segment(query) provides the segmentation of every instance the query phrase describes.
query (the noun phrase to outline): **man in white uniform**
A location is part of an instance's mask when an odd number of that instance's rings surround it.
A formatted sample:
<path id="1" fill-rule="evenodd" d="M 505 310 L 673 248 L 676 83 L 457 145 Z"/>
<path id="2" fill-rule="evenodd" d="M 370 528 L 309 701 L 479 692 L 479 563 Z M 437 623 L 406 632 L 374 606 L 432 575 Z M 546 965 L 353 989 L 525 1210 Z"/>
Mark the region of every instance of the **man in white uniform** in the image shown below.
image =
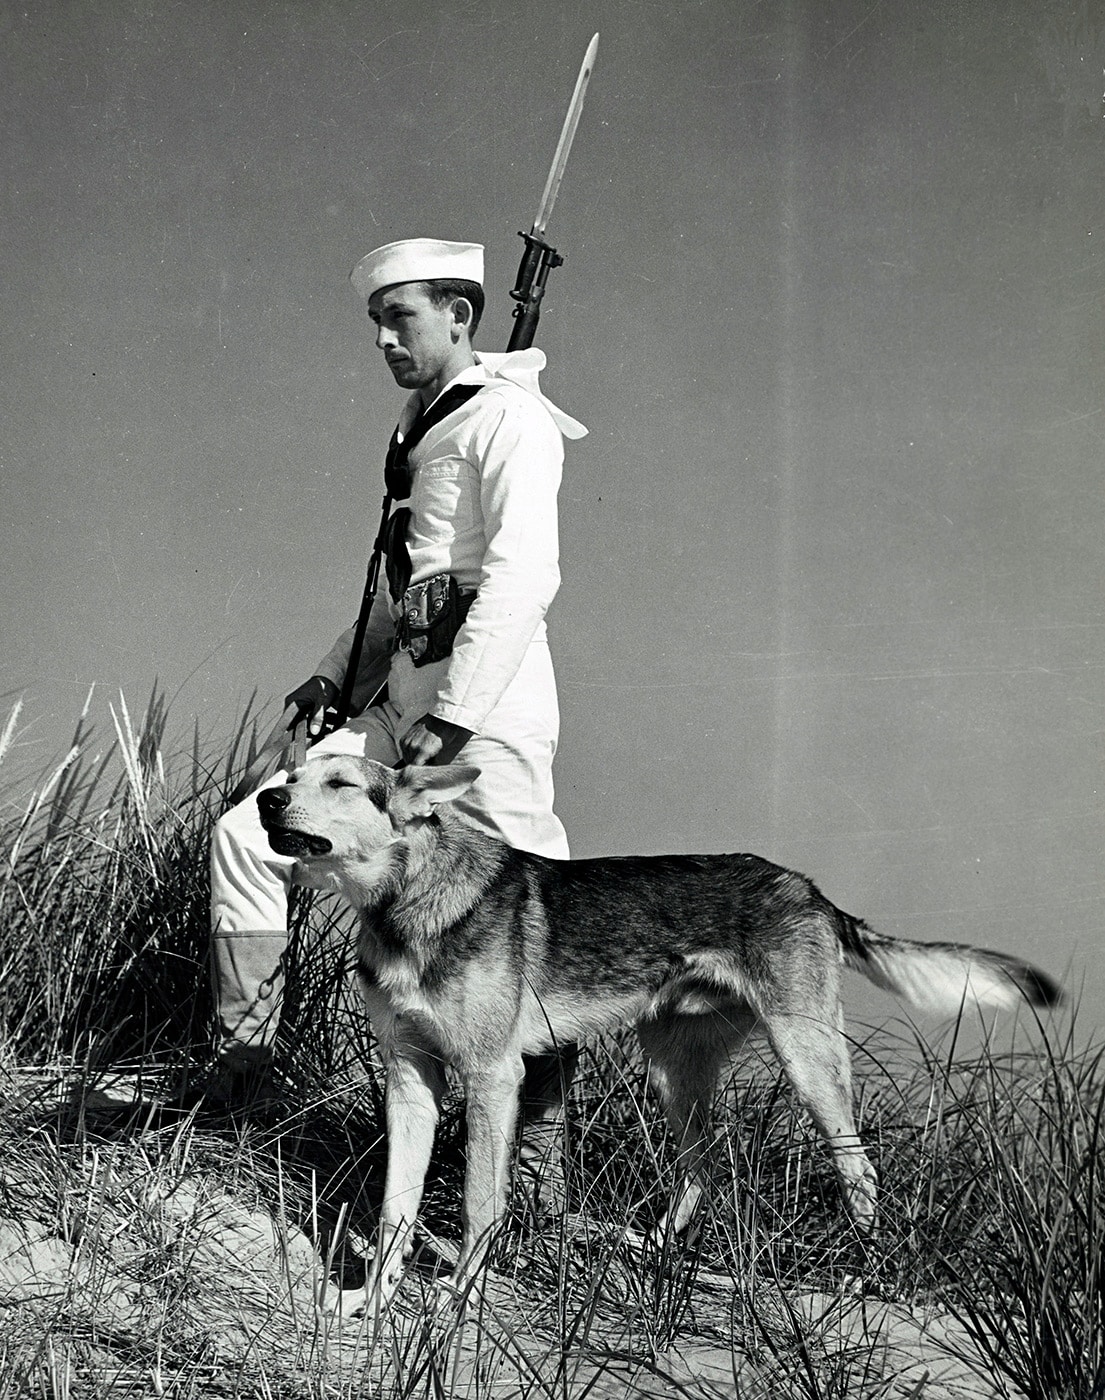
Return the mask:
<path id="1" fill-rule="evenodd" d="M 400 420 L 392 453 L 409 447 L 409 497 L 389 532 L 387 606 L 378 596 L 358 671 L 361 677 L 391 651 L 386 703 L 371 706 L 319 742 L 313 752 L 352 752 L 389 764 L 449 762 L 460 753 L 482 773 L 458 806 L 468 819 L 516 847 L 560 858 L 569 854 L 564 831 L 553 811 L 552 765 L 560 722 L 544 618 L 559 585 L 556 497 L 563 464 L 562 436 L 581 437 L 587 431 L 544 398 L 537 382 L 545 357 L 537 350 L 478 355 L 470 344 L 483 307 L 483 248 L 414 238 L 369 252 L 353 270 L 352 281 L 377 329 L 376 340 L 398 385 L 412 391 Z M 269 1063 L 279 1011 L 289 890 L 295 879 L 295 862 L 270 850 L 253 795 L 218 822 L 212 846 L 213 969 L 219 1020 L 219 1063 L 230 1073 Z M 353 628 L 341 635 L 310 678 L 286 698 L 316 734 L 342 686 L 352 645 Z M 529 1069 L 524 1118 L 549 1118 L 560 1105 L 561 1068 L 547 1061 Z M 442 618 L 431 631 L 420 626 L 440 606 Z M 372 699 L 354 689 L 354 704 Z"/>

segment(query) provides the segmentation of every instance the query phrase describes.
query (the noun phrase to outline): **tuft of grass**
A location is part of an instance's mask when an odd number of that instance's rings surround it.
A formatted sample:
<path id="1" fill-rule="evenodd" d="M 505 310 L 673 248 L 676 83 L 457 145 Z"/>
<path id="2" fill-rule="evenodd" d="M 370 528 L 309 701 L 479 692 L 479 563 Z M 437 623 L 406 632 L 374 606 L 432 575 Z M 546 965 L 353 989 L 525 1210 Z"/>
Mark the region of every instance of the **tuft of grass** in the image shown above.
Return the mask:
<path id="1" fill-rule="evenodd" d="M 880 1233 L 865 1241 L 845 1221 L 826 1154 L 770 1059 L 740 1061 L 720 1096 L 711 1199 L 686 1239 L 651 1237 L 676 1163 L 632 1037 L 608 1037 L 583 1052 L 566 1137 L 571 1211 L 541 1232 L 509 1219 L 465 1317 L 433 1308 L 433 1276 L 455 1247 L 464 1161 L 463 1103 L 455 1090 L 447 1097 L 422 1215 L 425 1242 L 395 1305 L 378 1325 L 335 1322 L 316 1306 L 338 1276 L 355 1285 L 376 1224 L 386 1148 L 371 1033 L 348 980 L 350 918 L 326 900 L 297 898 L 280 1056 L 284 1100 L 268 1120 L 207 1123 L 161 1111 L 157 1100 L 207 1056 L 207 851 L 212 824 L 255 747 L 251 707 L 227 742 L 171 744 L 164 698 L 156 690 L 139 716 L 121 699 L 109 707 L 108 740 L 98 741 L 90 697 L 67 750 L 26 792 L 7 787 L 0 833 L 0 1396 L 443 1397 L 603 1397 L 662 1393 L 690 1397 L 913 1397 L 954 1393 L 1073 1400 L 1105 1393 L 1105 1212 L 1102 1201 L 1105 1054 L 1065 1027 L 1029 1026 L 1004 1050 L 991 1040 L 969 1053 L 909 1029 L 868 1032 L 854 1043 L 859 1129 L 882 1177 Z M 19 706 L 0 729 L 0 777 L 21 745 Z"/>
<path id="2" fill-rule="evenodd" d="M 5 855 L 0 859 L 0 1036 L 12 1052 L 37 1063 L 83 1063 L 91 1068 L 165 1053 L 191 1044 L 204 1034 L 196 1015 L 207 1010 L 195 997 L 206 927 L 206 852 L 212 820 L 249 732 L 244 721 L 220 774 L 201 759 L 197 734 L 190 763 L 167 764 L 162 747 L 167 710 L 156 688 L 138 724 L 133 722 L 124 700 L 111 709 L 115 738 L 100 746 L 90 716 L 91 694 L 66 754 L 22 800 L 7 799 L 0 834 Z M 9 717 L 2 753 L 18 741 L 18 706 Z M 175 770 L 187 767 L 183 784 Z"/>
<path id="3" fill-rule="evenodd" d="M 950 1303 L 982 1353 L 1030 1399 L 1105 1395 L 1105 1078 L 1102 1048 L 1077 1054 L 1070 1031 L 1065 1041 L 1045 1040 L 1038 1057 L 999 1068 L 975 1081 L 964 1128 L 974 1148 L 975 1198 L 986 1197 L 990 1229 L 964 1262 L 973 1285 L 957 1292 Z"/>

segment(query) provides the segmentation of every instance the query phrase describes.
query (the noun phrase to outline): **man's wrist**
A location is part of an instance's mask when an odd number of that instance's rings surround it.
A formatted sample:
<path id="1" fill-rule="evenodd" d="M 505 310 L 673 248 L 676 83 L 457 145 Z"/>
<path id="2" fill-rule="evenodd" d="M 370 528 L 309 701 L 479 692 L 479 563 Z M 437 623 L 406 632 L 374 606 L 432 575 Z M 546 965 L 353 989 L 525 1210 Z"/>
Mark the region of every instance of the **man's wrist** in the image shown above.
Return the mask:
<path id="1" fill-rule="evenodd" d="M 430 731 L 444 740 L 456 738 L 461 736 L 470 737 L 473 731 L 452 721 L 431 713 L 423 717 L 423 722 Z"/>

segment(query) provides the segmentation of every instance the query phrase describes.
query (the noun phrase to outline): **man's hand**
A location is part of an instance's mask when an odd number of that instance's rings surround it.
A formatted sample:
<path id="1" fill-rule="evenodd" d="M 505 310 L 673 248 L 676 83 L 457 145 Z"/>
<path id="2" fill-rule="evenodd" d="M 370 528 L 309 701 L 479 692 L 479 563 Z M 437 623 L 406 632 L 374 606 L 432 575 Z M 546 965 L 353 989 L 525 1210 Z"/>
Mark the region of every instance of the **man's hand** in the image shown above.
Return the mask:
<path id="1" fill-rule="evenodd" d="M 325 709 L 336 701 L 339 691 L 334 682 L 325 677 L 315 675 L 285 696 L 285 708 L 295 706 L 296 712 L 288 727 L 290 731 L 304 719 L 308 719 L 308 728 L 312 738 L 321 732 Z"/>
<path id="2" fill-rule="evenodd" d="M 417 720 L 400 740 L 401 763 L 409 766 L 444 765 L 452 761 L 472 735 L 471 731 L 427 713 Z"/>

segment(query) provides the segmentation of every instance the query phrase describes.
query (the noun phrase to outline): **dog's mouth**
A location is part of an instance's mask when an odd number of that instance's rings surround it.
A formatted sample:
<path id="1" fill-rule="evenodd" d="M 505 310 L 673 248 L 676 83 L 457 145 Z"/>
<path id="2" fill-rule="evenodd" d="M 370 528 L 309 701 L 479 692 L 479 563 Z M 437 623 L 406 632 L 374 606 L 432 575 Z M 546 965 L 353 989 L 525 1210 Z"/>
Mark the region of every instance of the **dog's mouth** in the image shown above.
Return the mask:
<path id="1" fill-rule="evenodd" d="M 266 828 L 269 844 L 276 853 L 286 856 L 298 858 L 327 855 L 332 849 L 332 843 L 327 838 L 294 828 Z"/>

